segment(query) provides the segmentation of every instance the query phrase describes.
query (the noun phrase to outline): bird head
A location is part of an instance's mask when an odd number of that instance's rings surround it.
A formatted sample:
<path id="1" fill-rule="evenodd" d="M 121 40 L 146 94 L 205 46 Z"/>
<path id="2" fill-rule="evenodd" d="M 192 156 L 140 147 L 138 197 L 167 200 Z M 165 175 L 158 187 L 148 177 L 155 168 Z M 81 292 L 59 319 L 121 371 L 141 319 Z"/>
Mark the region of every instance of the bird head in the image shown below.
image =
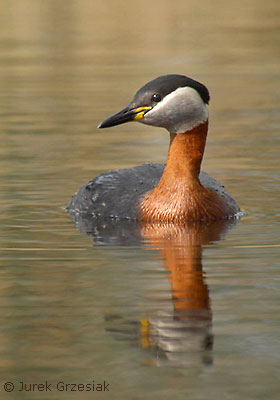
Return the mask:
<path id="1" fill-rule="evenodd" d="M 185 76 L 181 75 L 170 74 L 170 75 L 161 76 L 149 82 L 137 91 L 133 99 L 125 108 L 109 117 L 99 124 L 98 128 L 105 128 L 117 125 L 131 121 L 137 121 L 147 125 L 166 128 L 171 133 L 176 133 L 185 132 L 192 129 L 208 120 L 208 114 L 207 105 L 210 99 L 208 89 L 201 83 Z"/>

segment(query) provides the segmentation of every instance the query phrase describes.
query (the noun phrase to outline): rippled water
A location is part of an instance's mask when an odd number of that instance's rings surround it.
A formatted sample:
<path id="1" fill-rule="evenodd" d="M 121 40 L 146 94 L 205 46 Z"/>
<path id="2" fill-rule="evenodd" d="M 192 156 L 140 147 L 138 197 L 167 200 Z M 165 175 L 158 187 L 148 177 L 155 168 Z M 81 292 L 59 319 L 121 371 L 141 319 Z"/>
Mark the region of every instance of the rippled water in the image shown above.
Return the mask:
<path id="1" fill-rule="evenodd" d="M 120 1 L 3 1 L 0 6 L 0 199 L 1 215 L 0 346 L 1 398 L 62 398 L 165 399 L 279 399 L 280 295 L 279 235 L 280 230 L 279 151 L 280 101 L 279 2 L 275 0 L 222 2 L 166 1 L 139 4 Z M 201 81 L 209 87 L 212 97 L 210 105 L 210 129 L 203 169 L 222 182 L 246 212 L 234 226 L 189 224 L 182 228 L 174 226 L 136 226 L 132 224 L 95 224 L 81 220 L 75 224 L 63 210 L 70 197 L 82 183 L 107 170 L 131 166 L 147 162 L 165 162 L 169 137 L 164 131 L 138 124 L 128 124 L 101 132 L 95 128 L 102 119 L 126 105 L 136 90 L 148 80 L 165 73 L 183 73 Z M 110 391 L 70 393 L 65 383 L 93 383 L 108 382 Z M 19 392 L 21 383 L 39 383 L 48 380 L 52 391 Z M 14 384 L 14 392 L 5 393 L 4 384 L 7 380 Z"/>

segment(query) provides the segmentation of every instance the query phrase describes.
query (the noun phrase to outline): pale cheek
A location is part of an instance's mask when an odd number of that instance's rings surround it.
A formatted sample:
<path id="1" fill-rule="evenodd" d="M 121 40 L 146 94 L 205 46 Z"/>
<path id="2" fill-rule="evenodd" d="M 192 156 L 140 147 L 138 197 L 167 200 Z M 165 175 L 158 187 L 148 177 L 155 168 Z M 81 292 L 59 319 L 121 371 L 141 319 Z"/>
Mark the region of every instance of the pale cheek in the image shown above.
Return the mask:
<path id="1" fill-rule="evenodd" d="M 152 115 L 145 117 L 139 121 L 145 124 L 159 127 L 163 127 L 165 128 L 167 126 L 168 122 L 169 119 L 165 116 L 166 117 L 162 117 L 161 115 Z"/>
<path id="2" fill-rule="evenodd" d="M 201 99 L 196 96 L 193 98 L 187 98 L 181 95 L 180 97 L 170 99 L 157 106 L 152 110 L 146 114 L 140 122 L 145 123 L 143 124 L 164 128 L 171 132 L 176 133 L 188 130 L 206 121 L 208 117 L 207 109 L 201 100 Z"/>
<path id="3" fill-rule="evenodd" d="M 164 112 L 159 112 L 159 110 L 154 114 L 146 115 L 140 122 L 145 123 L 143 124 L 151 125 L 168 129 L 168 130 L 173 128 L 178 125 L 180 125 L 185 122 L 187 123 L 191 123 L 198 119 L 200 115 L 200 111 L 193 108 L 189 109 L 185 107 L 179 107 L 172 110 L 168 110 Z"/>

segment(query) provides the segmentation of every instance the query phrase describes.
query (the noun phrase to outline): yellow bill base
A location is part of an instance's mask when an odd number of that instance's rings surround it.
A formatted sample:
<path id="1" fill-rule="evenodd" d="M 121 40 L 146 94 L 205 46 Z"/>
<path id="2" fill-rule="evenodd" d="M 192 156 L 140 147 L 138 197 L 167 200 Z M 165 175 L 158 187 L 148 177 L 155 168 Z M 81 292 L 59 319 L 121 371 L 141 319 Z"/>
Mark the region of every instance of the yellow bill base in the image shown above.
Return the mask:
<path id="1" fill-rule="evenodd" d="M 132 111 L 136 113 L 136 114 L 133 119 L 137 121 L 138 120 L 142 119 L 143 118 L 145 113 L 147 110 L 151 110 L 153 108 L 152 107 L 147 107 L 149 106 L 145 107 L 140 107 Z"/>

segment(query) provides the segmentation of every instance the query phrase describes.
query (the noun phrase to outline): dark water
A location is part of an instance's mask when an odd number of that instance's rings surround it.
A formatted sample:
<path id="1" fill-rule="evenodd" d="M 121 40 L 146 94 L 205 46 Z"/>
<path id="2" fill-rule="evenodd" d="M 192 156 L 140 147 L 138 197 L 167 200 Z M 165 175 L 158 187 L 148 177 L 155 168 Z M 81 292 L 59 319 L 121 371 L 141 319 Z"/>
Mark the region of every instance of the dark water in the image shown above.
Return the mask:
<path id="1" fill-rule="evenodd" d="M 277 0 L 261 1 L 209 2 L 179 1 L 175 4 L 165 1 L 139 5 L 122 1 L 3 1 L 0 6 L 0 199 L 1 215 L 0 346 L 1 398 L 45 398 L 172 399 L 279 399 L 280 334 L 280 266 L 279 262 L 280 204 L 279 177 L 280 76 L 279 29 L 280 6 Z M 235 226 L 190 224 L 182 228 L 171 226 L 92 225 L 87 221 L 77 221 L 77 227 L 63 209 L 70 197 L 82 183 L 106 170 L 132 166 L 146 162 L 165 162 L 169 137 L 164 131 L 134 123 L 99 132 L 95 127 L 103 118 L 125 106 L 135 91 L 148 80 L 165 73 L 183 73 L 201 81 L 209 87 L 212 97 L 210 105 L 210 130 L 203 169 L 222 182 L 246 212 Z M 57 382 L 86 384 L 109 382 L 109 392 L 71 392 Z M 52 391 L 20 392 L 21 382 L 38 383 L 48 380 Z M 14 392 L 6 393 L 3 386 L 6 381 L 14 383 Z"/>

